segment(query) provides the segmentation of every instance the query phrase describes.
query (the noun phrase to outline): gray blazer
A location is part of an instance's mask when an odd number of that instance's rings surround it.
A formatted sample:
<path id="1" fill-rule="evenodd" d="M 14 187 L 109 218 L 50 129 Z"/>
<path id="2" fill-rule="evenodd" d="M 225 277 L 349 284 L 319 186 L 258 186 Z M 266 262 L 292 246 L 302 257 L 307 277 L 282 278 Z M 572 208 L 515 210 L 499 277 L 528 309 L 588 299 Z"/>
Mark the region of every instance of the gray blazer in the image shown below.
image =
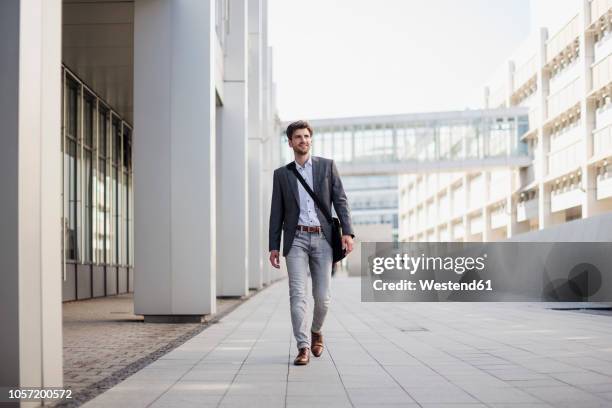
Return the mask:
<path id="1" fill-rule="evenodd" d="M 273 182 L 273 188 L 269 227 L 269 250 L 280 250 L 281 232 L 284 232 L 283 247 L 283 256 L 286 256 L 291 248 L 298 222 L 300 209 L 299 204 L 298 180 L 292 171 L 283 166 L 274 171 Z M 320 157 L 312 156 L 313 182 L 313 190 L 331 215 L 332 203 L 341 224 L 343 235 L 354 235 L 351 222 L 350 210 L 345 192 L 335 164 L 332 160 Z M 331 245 L 331 225 L 317 206 L 317 215 L 320 222 L 324 236 Z"/>

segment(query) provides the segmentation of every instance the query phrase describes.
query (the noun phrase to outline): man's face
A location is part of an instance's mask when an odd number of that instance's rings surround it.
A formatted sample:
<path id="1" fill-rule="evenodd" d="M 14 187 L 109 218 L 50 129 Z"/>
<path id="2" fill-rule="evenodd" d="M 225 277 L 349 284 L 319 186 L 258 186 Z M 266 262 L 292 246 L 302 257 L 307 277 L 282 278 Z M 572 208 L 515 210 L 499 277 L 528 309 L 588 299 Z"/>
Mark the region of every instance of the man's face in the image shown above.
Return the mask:
<path id="1" fill-rule="evenodd" d="M 312 141 L 310 133 L 308 129 L 304 128 L 305 129 L 298 129 L 293 132 L 292 138 L 288 140 L 289 146 L 293 149 L 295 153 L 302 155 L 308 154 L 311 146 L 311 141 Z"/>

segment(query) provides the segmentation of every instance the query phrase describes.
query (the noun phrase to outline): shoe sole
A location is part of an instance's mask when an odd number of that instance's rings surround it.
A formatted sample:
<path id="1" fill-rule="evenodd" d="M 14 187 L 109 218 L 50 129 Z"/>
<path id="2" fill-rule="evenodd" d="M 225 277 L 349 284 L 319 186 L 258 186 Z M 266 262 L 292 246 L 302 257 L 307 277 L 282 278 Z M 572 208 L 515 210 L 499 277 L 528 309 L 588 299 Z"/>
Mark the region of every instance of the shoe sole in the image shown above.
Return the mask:
<path id="1" fill-rule="evenodd" d="M 298 365 L 298 366 L 302 365 L 306 365 L 308 364 L 308 360 L 307 362 L 294 362 L 294 365 Z"/>

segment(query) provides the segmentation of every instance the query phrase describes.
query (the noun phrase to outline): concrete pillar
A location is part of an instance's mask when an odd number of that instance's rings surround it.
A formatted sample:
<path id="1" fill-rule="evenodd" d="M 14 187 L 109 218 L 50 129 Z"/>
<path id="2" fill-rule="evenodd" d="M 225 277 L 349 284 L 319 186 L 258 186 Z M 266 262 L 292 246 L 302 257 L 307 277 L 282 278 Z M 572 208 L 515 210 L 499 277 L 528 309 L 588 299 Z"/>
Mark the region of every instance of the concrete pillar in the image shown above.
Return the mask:
<path id="1" fill-rule="evenodd" d="M 547 99 L 549 92 L 549 80 L 548 75 L 543 69 L 546 62 L 546 42 L 548 38 L 548 33 L 546 28 L 541 28 L 539 42 L 537 82 L 537 97 L 539 101 L 540 111 L 540 118 L 538 126 L 538 144 L 535 155 L 537 162 L 537 166 L 536 173 L 539 180 L 538 185 L 538 213 L 539 229 L 543 229 L 551 225 L 550 196 L 550 188 L 542 181 L 548 173 L 549 136 L 544 134 L 544 124 L 548 118 L 547 111 Z"/>
<path id="2" fill-rule="evenodd" d="M 271 84 L 272 80 L 271 75 L 271 49 L 268 43 L 268 0 L 262 0 L 262 28 L 261 32 L 262 40 L 262 52 L 261 56 L 262 60 L 262 126 L 262 178 L 263 218 L 262 223 L 264 227 L 261 231 L 261 242 L 265 244 L 265 249 L 266 259 L 264 263 L 263 274 L 263 284 L 270 284 L 274 279 L 275 269 L 271 267 L 267 256 L 269 252 L 267 250 L 271 195 L 272 178 L 273 170 L 271 160 L 271 149 L 278 147 L 272 143 L 270 131 L 270 118 L 272 117 L 270 100 Z"/>
<path id="3" fill-rule="evenodd" d="M 537 187 L 538 211 L 538 227 L 540 230 L 545 228 L 551 225 L 550 192 L 550 187 L 543 182 L 539 182 Z"/>
<path id="4" fill-rule="evenodd" d="M 271 203 L 271 197 L 272 171 L 270 161 L 270 137 L 267 137 L 262 140 L 262 181 L 263 221 L 262 223 L 264 227 L 261 231 L 261 241 L 265 247 L 266 260 L 263 264 L 263 284 L 266 285 L 270 284 L 272 280 L 273 269 L 268 260 L 268 240 L 269 222 Z"/>
<path id="5" fill-rule="evenodd" d="M 449 183 L 446 188 L 446 193 L 448 200 L 448 218 L 446 222 L 447 231 L 448 235 L 448 239 L 447 242 L 454 242 L 454 234 L 453 230 L 452 221 L 453 217 L 452 217 L 454 202 L 452 192 L 452 184 Z"/>
<path id="6" fill-rule="evenodd" d="M 0 2 L 0 73 L 0 121 L 2 125 L 0 156 L 0 226 L 0 328 L 0 348 L 1 352 L 0 385 L 7 387 L 61 387 L 63 383 L 62 357 L 61 254 L 61 16 L 62 3 L 58 0 L 8 0 Z M 38 403 L 25 403 L 21 406 L 38 406 Z"/>
<path id="7" fill-rule="evenodd" d="M 249 231 L 249 288 L 260 289 L 263 285 L 263 269 L 267 260 L 267 240 L 263 240 L 263 236 L 268 232 L 263 229 L 262 164 L 262 144 L 261 140 L 262 134 L 262 64 L 262 0 L 248 0 L 248 29 L 249 33 L 248 40 L 249 45 L 248 66 L 248 140 L 249 184 L 248 188 L 249 202 L 249 213 L 248 217 L 250 226 Z"/>
<path id="8" fill-rule="evenodd" d="M 527 232 L 526 228 L 518 223 L 517 218 L 517 201 L 514 196 L 514 192 L 518 184 L 518 175 L 516 171 L 510 169 L 509 171 L 508 169 L 510 181 L 508 190 L 506 198 L 505 209 L 508 219 L 506 231 L 506 237 L 509 238 L 519 233 Z"/>
<path id="9" fill-rule="evenodd" d="M 214 2 L 190 0 L 168 2 L 164 0 L 136 0 L 134 14 L 134 110 L 135 147 L 134 151 L 135 233 L 135 312 L 150 320 L 197 321 L 203 315 L 215 312 L 216 301 L 215 260 L 215 103 Z"/>
<path id="10" fill-rule="evenodd" d="M 440 206 L 439 192 L 441 191 L 440 174 L 436 172 L 435 177 L 435 189 L 436 193 L 434 196 L 434 207 L 436 214 L 436 225 L 434 229 L 434 238 L 436 242 L 440 242 L 441 238 L 440 229 L 440 224 L 439 220 L 442 219 L 445 214 L 441 211 Z M 407 197 L 407 200 L 410 200 L 410 197 Z M 410 206 L 405 206 L 408 207 Z"/>
<path id="11" fill-rule="evenodd" d="M 491 227 L 490 212 L 489 203 L 491 199 L 491 172 L 487 171 L 483 173 L 484 185 L 485 189 L 484 196 L 484 205 L 482 209 L 482 242 L 489 242 L 491 239 Z"/>
<path id="12" fill-rule="evenodd" d="M 276 85 L 273 81 L 273 55 L 271 52 L 269 65 L 270 69 L 270 116 L 269 120 L 270 150 L 270 170 L 268 186 L 270 197 L 272 193 L 272 183 L 273 171 L 277 168 L 282 165 L 279 146 L 279 136 L 281 132 L 280 123 L 277 115 L 276 92 Z M 279 269 L 272 268 L 272 280 L 277 280 L 287 276 L 287 272 L 284 264 L 281 264 L 281 268 Z"/>
<path id="13" fill-rule="evenodd" d="M 463 216 L 462 221 L 464 228 L 464 242 L 471 242 L 471 231 L 470 220 L 468 214 L 470 207 L 469 197 L 470 195 L 470 186 L 469 179 L 470 181 L 469 173 L 465 173 L 462 178 L 462 182 L 464 186 L 464 212 Z"/>
<path id="14" fill-rule="evenodd" d="M 241 297 L 248 294 L 249 282 L 248 274 L 249 268 L 248 249 L 250 224 L 248 214 L 248 209 L 250 202 L 248 191 L 248 105 L 247 78 L 248 55 L 247 0 L 229 0 L 229 26 L 224 46 L 225 55 L 224 68 L 224 97 L 220 116 L 221 134 L 217 135 L 217 159 L 220 172 L 217 176 L 219 193 L 217 211 L 217 296 Z"/>
<path id="15" fill-rule="evenodd" d="M 586 30 L 590 23 L 591 17 L 590 0 L 583 0 L 581 3 L 581 11 L 579 15 L 581 30 L 580 28 L 579 42 L 580 50 L 579 61 L 581 72 L 581 88 L 582 88 L 580 105 L 581 119 L 580 123 L 582 136 L 584 141 L 584 155 L 581 168 L 582 178 L 582 185 L 584 192 L 582 206 L 582 218 L 587 218 L 601 213 L 605 211 L 605 207 L 597 200 L 597 179 L 596 168 L 594 164 L 589 166 L 587 163 L 593 154 L 593 132 L 595 125 L 595 107 L 593 102 L 588 100 L 586 96 L 591 90 L 592 84 L 592 75 L 591 66 L 594 60 L 594 39 L 592 33 L 587 33 Z"/>

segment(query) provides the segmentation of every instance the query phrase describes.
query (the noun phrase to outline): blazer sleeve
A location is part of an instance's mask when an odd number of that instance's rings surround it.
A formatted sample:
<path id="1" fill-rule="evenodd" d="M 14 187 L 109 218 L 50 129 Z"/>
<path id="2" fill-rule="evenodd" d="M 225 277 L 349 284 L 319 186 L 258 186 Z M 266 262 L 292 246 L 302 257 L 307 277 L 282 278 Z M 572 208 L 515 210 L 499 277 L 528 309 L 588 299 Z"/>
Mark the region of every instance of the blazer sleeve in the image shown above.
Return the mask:
<path id="1" fill-rule="evenodd" d="M 354 233 L 351 220 L 349 204 L 336 166 L 333 160 L 331 162 L 331 171 L 332 175 L 331 180 L 331 193 L 333 205 L 340 222 L 342 229 L 342 235 L 350 235 L 354 238 Z"/>
<path id="2" fill-rule="evenodd" d="M 280 250 L 281 235 L 283 222 L 284 222 L 285 212 L 280 183 L 280 175 L 278 169 L 274 171 L 273 180 L 273 184 L 271 205 L 269 225 L 269 251 Z"/>

